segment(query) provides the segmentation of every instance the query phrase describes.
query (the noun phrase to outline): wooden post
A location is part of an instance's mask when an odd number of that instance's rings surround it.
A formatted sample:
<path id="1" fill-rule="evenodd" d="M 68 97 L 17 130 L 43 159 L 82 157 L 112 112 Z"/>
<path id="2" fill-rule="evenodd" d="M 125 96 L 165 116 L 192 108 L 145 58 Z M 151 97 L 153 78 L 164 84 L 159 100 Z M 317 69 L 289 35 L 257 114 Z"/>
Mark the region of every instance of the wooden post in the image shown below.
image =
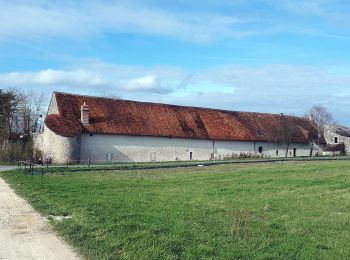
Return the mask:
<path id="1" fill-rule="evenodd" d="M 44 171 L 44 167 L 42 164 L 41 173 L 41 184 L 43 180 Z"/>
<path id="2" fill-rule="evenodd" d="M 25 176 L 26 172 L 26 165 L 24 161 L 23 163 L 23 173 Z"/>

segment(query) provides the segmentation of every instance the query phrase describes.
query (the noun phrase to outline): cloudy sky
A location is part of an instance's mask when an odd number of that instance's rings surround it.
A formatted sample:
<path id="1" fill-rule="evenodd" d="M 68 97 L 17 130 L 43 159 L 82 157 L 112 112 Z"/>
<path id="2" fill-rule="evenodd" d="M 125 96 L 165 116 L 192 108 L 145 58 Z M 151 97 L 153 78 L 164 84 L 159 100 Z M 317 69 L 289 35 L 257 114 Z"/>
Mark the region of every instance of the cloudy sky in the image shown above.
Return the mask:
<path id="1" fill-rule="evenodd" d="M 0 0 L 0 88 L 15 87 L 19 89 L 44 92 L 49 96 L 54 90 L 97 95 L 117 95 L 127 99 L 209 107 L 243 111 L 254 111 L 303 115 L 313 104 L 322 104 L 332 112 L 338 123 L 350 125 L 350 4 L 348 0 L 182 0 L 163 1 L 159 0 L 89 1 L 46 1 L 42 0 L 12 1 Z"/>

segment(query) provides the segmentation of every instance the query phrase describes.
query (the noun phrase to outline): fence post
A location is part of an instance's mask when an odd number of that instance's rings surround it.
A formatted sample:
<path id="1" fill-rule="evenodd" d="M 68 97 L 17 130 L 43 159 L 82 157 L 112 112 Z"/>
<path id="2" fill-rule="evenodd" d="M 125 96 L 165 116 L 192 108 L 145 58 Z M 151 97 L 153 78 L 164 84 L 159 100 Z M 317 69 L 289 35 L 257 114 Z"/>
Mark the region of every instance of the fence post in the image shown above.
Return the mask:
<path id="1" fill-rule="evenodd" d="M 43 180 L 44 170 L 44 165 L 42 165 L 41 172 L 41 184 Z"/>
<path id="2" fill-rule="evenodd" d="M 90 157 L 88 157 L 88 167 L 90 167 L 90 166 L 91 160 L 90 162 Z"/>

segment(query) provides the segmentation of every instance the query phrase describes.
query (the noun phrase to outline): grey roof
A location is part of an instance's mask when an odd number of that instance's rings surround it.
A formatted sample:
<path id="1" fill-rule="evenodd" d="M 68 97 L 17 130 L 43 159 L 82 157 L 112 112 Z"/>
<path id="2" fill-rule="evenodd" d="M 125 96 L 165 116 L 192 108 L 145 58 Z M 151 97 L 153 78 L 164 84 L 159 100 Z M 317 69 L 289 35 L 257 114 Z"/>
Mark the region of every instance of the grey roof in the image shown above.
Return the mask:
<path id="1" fill-rule="evenodd" d="M 341 136 L 350 137 L 350 129 L 349 127 L 341 126 L 343 125 L 334 124 L 329 127 L 331 131 Z"/>
<path id="2" fill-rule="evenodd" d="M 345 151 L 345 147 L 344 143 L 340 143 L 336 144 L 327 144 L 325 148 L 324 147 L 324 151 L 333 152 L 334 152 L 338 151 L 343 152 Z"/>

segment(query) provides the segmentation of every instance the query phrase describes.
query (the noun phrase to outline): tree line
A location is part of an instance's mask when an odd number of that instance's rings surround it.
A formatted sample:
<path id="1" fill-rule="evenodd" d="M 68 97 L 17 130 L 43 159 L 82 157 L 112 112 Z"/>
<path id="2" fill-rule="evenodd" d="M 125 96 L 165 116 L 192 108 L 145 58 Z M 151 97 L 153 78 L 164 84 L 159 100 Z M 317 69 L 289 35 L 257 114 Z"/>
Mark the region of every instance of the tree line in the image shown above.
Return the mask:
<path id="1" fill-rule="evenodd" d="M 17 89 L 0 89 L 0 161 L 7 161 L 28 160 L 32 159 L 34 149 L 33 145 L 32 134 L 40 132 L 42 129 L 42 123 L 45 105 L 46 105 L 46 100 L 44 94 L 39 94 L 32 91 L 21 91 Z"/>

